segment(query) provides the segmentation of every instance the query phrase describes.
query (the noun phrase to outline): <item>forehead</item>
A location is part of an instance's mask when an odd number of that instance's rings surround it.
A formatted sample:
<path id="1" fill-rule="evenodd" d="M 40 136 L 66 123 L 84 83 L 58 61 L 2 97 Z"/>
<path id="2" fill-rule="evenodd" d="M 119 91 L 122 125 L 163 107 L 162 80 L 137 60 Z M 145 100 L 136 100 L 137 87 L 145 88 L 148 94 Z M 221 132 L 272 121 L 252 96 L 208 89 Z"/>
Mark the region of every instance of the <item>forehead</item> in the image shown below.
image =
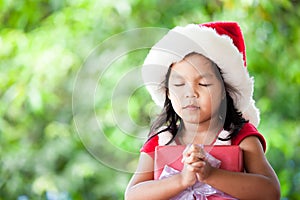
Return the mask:
<path id="1" fill-rule="evenodd" d="M 210 78 L 217 76 L 214 74 L 216 73 L 210 60 L 203 56 L 198 54 L 193 54 L 176 63 L 172 66 L 171 76 L 175 78 L 178 77 L 199 78 L 197 77 L 203 78 L 201 77 Z"/>

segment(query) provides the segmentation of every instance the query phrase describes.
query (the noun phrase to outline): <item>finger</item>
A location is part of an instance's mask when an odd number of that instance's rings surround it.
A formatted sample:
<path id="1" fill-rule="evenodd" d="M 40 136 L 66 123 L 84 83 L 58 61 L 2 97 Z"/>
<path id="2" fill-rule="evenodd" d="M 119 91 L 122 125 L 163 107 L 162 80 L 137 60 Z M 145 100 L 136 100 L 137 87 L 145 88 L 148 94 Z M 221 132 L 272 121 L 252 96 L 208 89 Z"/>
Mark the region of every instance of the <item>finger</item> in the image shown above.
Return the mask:
<path id="1" fill-rule="evenodd" d="M 206 156 L 201 152 L 192 152 L 189 157 L 192 157 L 196 159 L 197 160 L 204 160 Z"/>
<path id="2" fill-rule="evenodd" d="M 194 162 L 198 161 L 198 159 L 194 157 L 192 157 L 188 156 L 190 157 L 186 157 L 183 159 L 183 163 L 188 164 L 192 164 Z"/>
<path id="3" fill-rule="evenodd" d="M 184 150 L 182 154 L 182 158 L 181 162 L 183 163 L 185 159 L 185 158 L 189 156 L 188 153 L 189 147 L 190 149 L 191 144 L 188 144 Z"/>
<path id="4" fill-rule="evenodd" d="M 191 146 L 191 144 L 188 144 L 184 150 L 182 154 L 183 155 L 187 155 L 188 152 Z"/>
<path id="5" fill-rule="evenodd" d="M 186 168 L 187 170 L 191 172 L 195 172 L 199 170 L 195 167 L 191 165 L 187 165 Z"/>
<path id="6" fill-rule="evenodd" d="M 197 145 L 197 149 L 201 154 L 206 155 L 207 154 L 204 148 L 204 145 Z"/>
<path id="7" fill-rule="evenodd" d="M 206 162 L 204 161 L 197 161 L 199 162 L 195 162 L 189 165 L 191 165 L 191 166 L 197 169 L 201 169 L 206 166 Z"/>
<path id="8" fill-rule="evenodd" d="M 189 164 L 200 161 L 204 161 L 203 157 L 204 159 L 203 155 L 202 155 L 198 153 L 193 153 L 188 157 L 184 157 L 183 162 L 187 164 Z"/>
<path id="9" fill-rule="evenodd" d="M 187 164 L 186 167 L 188 170 L 189 171 L 197 173 L 203 173 L 203 169 L 204 171 L 203 167 L 207 164 L 203 161 L 198 161 L 200 162 L 196 162 L 191 164 Z"/>
<path id="10" fill-rule="evenodd" d="M 204 160 L 206 157 L 206 153 L 201 146 L 193 144 L 189 145 L 188 145 L 183 152 L 183 157 L 181 161 L 182 163 L 186 161 L 188 157 L 194 157 L 187 160 L 190 160 L 187 162 L 193 162 L 199 160 Z"/>
<path id="11" fill-rule="evenodd" d="M 189 156 L 190 152 L 191 144 L 188 144 L 183 151 L 182 155 L 185 156 Z"/>
<path id="12" fill-rule="evenodd" d="M 206 156 L 204 156 L 206 155 L 201 152 L 194 152 L 192 153 L 191 153 L 189 157 L 193 157 L 197 159 L 198 160 L 204 160 Z"/>
<path id="13" fill-rule="evenodd" d="M 188 153 L 200 151 L 200 149 L 201 149 L 199 145 L 191 144 L 188 150 Z"/>
<path id="14" fill-rule="evenodd" d="M 186 150 L 185 155 L 189 156 L 190 155 L 194 152 L 195 153 L 199 152 L 200 153 L 205 156 L 206 156 L 207 153 L 206 152 L 203 148 L 203 146 L 193 144 Z"/>

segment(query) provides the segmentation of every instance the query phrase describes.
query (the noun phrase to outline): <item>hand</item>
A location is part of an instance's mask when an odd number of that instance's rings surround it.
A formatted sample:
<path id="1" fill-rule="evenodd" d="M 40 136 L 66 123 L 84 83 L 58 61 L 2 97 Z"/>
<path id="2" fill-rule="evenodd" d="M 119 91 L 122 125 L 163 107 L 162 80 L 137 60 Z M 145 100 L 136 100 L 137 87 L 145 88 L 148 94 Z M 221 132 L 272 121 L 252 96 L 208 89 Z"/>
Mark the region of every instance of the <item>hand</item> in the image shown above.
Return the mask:
<path id="1" fill-rule="evenodd" d="M 206 158 L 206 153 L 202 147 L 198 145 L 193 145 L 187 147 L 183 153 L 183 157 L 182 161 L 184 164 L 184 168 L 186 168 L 190 173 L 194 173 L 196 176 L 198 181 L 205 182 L 205 181 L 209 176 L 211 173 L 213 169 L 213 168 L 209 163 Z"/>
<path id="2" fill-rule="evenodd" d="M 189 165 L 188 159 L 192 159 L 189 156 L 188 151 L 190 147 L 191 146 L 187 146 L 183 152 L 183 157 L 181 161 L 184 164 L 183 169 L 180 174 L 182 179 L 182 183 L 185 188 L 186 188 L 195 184 L 197 180 L 197 176 L 195 172 L 193 171 L 195 171 L 194 167 L 190 164 Z"/>

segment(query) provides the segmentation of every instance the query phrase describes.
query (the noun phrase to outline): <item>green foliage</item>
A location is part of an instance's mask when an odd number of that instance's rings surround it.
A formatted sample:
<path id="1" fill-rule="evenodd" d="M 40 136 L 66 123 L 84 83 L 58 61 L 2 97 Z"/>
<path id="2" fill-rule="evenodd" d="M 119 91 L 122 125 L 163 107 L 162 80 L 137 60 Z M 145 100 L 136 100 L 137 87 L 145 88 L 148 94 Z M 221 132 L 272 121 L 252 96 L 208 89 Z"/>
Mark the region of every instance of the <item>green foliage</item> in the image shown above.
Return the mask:
<path id="1" fill-rule="evenodd" d="M 122 199 L 124 191 L 131 174 L 114 168 L 92 152 L 78 132 L 78 126 L 74 121 L 77 113 L 72 109 L 72 97 L 74 93 L 74 83 L 79 72 L 88 61 L 93 49 L 115 34 L 135 28 L 152 27 L 172 28 L 177 25 L 184 25 L 188 23 L 200 23 L 213 20 L 228 20 L 237 21 L 241 24 L 245 37 L 249 71 L 255 78 L 255 98 L 261 111 L 261 124 L 259 129 L 266 137 L 268 144 L 267 156 L 279 177 L 282 190 L 282 199 L 300 199 L 300 187 L 300 119 L 300 70 L 298 64 L 300 60 L 300 29 L 299 24 L 300 14 L 300 5 L 298 1 L 279 0 L 245 1 L 201 1 L 191 0 L 165 1 L 120 0 L 116 1 L 64 0 L 26 0 L 22 1 L 0 0 L 0 147 L 0 199 L 53 199 L 51 195 L 59 199 Z M 141 65 L 148 49 L 135 51 L 123 56 L 111 64 L 99 81 L 94 110 L 106 140 L 113 145 L 96 149 L 100 152 L 110 152 L 107 159 L 114 163 L 122 162 L 129 169 L 134 169 L 139 149 L 146 137 L 150 121 L 157 110 L 143 86 L 136 88 L 129 97 L 125 90 L 124 95 L 112 97 L 117 82 L 121 80 L 125 73 Z M 124 154 L 120 154 L 115 149 L 135 155 L 130 162 Z M 93 142 L 101 144 L 105 142 L 103 138 L 99 140 L 95 137 Z M 86 98 L 82 89 L 82 100 Z M 86 127 L 90 126 L 87 116 Z"/>

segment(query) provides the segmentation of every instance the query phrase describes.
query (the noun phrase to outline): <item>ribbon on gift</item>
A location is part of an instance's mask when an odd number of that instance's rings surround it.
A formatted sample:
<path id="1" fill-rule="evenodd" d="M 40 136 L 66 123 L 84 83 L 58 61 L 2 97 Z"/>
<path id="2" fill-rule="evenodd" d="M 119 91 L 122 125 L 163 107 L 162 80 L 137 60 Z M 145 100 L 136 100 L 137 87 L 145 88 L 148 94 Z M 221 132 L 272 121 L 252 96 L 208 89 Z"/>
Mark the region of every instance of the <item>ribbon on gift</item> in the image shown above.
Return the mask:
<path id="1" fill-rule="evenodd" d="M 236 199 L 218 190 L 207 184 L 197 181 L 194 185 L 187 188 L 186 189 L 176 196 L 170 199 L 171 200 L 189 200 L 193 199 L 200 200 L 208 200 L 207 196 L 208 197 L 212 195 L 215 195 L 219 197 L 223 197 L 221 199 L 231 200 L 235 200 Z M 165 165 L 163 170 L 159 178 L 159 179 L 163 179 L 174 175 L 179 173 L 181 172 L 167 165 Z M 211 155 L 209 153 L 205 152 L 207 161 L 211 164 L 211 166 L 219 168 L 219 167 L 221 163 L 222 162 L 215 158 Z"/>

